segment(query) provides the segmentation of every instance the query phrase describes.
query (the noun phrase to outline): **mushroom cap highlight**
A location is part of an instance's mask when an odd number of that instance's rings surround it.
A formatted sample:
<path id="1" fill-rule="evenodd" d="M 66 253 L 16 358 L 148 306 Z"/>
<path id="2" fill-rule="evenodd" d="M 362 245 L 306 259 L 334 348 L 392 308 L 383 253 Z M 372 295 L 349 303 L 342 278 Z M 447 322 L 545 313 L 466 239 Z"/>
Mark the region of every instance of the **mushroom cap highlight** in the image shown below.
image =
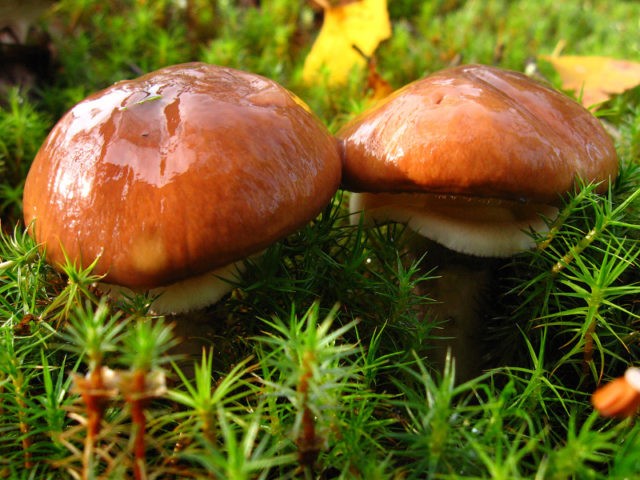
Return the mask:
<path id="1" fill-rule="evenodd" d="M 519 73 L 482 65 L 467 65 L 440 71 L 403 87 L 346 125 L 338 132 L 343 154 L 343 186 L 354 192 L 351 197 L 351 212 L 363 211 L 367 222 L 405 222 L 415 231 L 459 252 L 481 256 L 506 257 L 534 246 L 534 241 L 528 230 L 545 231 L 546 220 L 557 213 L 556 205 L 573 189 L 578 179 L 598 184 L 597 191 L 605 191 L 618 173 L 618 161 L 613 142 L 598 120 L 579 104 L 566 96 Z"/>
<path id="2" fill-rule="evenodd" d="M 122 81 L 85 99 L 67 112 L 53 128 L 35 158 L 24 188 L 24 218 L 37 242 L 45 247 L 48 261 L 54 265 L 63 264 L 66 257 L 85 266 L 98 258 L 94 273 L 104 275 L 104 282 L 136 289 L 147 289 L 185 280 L 228 265 L 256 253 L 310 221 L 327 205 L 340 183 L 341 165 L 337 142 L 300 99 L 271 79 L 233 69 L 200 63 L 189 63 L 164 68 L 133 80 Z"/>

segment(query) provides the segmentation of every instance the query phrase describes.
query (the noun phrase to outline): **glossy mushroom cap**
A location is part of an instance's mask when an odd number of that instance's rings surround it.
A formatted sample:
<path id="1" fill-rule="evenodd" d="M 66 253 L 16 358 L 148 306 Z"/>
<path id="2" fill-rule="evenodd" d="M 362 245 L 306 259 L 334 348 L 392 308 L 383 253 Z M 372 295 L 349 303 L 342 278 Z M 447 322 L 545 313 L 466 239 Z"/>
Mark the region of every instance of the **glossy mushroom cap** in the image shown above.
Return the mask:
<path id="1" fill-rule="evenodd" d="M 556 211 L 551 207 L 573 188 L 577 180 L 599 183 L 598 189 L 602 192 L 617 175 L 618 161 L 613 142 L 597 119 L 575 101 L 519 73 L 481 65 L 468 65 L 441 71 L 405 86 L 348 124 L 338 133 L 343 149 L 343 185 L 354 192 L 371 192 L 362 196 L 354 195 L 353 209 L 364 208 L 377 220 L 407 221 L 416 217 L 418 211 L 433 212 L 425 226 L 418 218 L 412 228 L 439 231 L 437 240 L 454 249 L 477 255 L 506 256 L 531 245 L 531 239 L 521 232 L 531 226 L 544 229 L 543 216 L 551 215 Z M 404 199 L 395 194 L 408 194 L 409 209 L 403 209 Z M 504 247 L 493 248 L 494 242 L 503 243 Z M 511 244 L 512 235 L 519 237 Z"/>
<path id="2" fill-rule="evenodd" d="M 37 241 L 45 247 L 48 260 L 54 265 L 65 263 L 65 255 L 85 266 L 97 259 L 95 273 L 105 275 L 105 282 L 141 290 L 188 279 L 227 265 L 260 251 L 310 221 L 326 206 L 340 183 L 341 165 L 336 141 L 299 98 L 276 83 L 258 75 L 201 63 L 171 66 L 129 81 L 122 81 L 87 98 L 65 114 L 50 133 L 37 155 L 27 178 L 24 193 L 24 217 Z"/>

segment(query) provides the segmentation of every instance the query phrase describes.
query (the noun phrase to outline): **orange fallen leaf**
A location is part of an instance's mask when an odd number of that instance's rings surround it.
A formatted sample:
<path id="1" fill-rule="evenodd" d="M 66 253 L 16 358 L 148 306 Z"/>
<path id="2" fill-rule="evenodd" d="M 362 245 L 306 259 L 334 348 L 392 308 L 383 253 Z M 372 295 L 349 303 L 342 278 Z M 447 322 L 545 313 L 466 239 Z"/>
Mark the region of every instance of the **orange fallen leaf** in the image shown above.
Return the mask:
<path id="1" fill-rule="evenodd" d="M 538 57 L 551 63 L 560 76 L 563 89 L 575 91 L 577 96 L 581 96 L 582 103 L 586 108 L 609 100 L 613 95 L 621 93 L 640 84 L 640 63 L 601 56 L 542 55 L 541 55 Z"/>
<path id="2" fill-rule="evenodd" d="M 393 91 L 393 87 L 384 79 L 377 69 L 377 62 L 373 56 L 368 59 L 367 66 L 368 73 L 366 89 L 369 93 L 369 100 L 373 103 L 386 97 Z"/>
<path id="3" fill-rule="evenodd" d="M 372 55 L 380 42 L 391 35 L 391 27 L 389 19 L 386 0 L 361 0 L 350 3 L 333 6 L 327 2 L 323 2 L 324 14 L 324 20 L 320 32 L 305 61 L 302 74 L 303 81 L 307 83 L 313 83 L 324 76 L 325 70 L 328 74 L 327 80 L 330 85 L 341 85 L 347 80 L 350 71 L 356 66 L 365 67 L 367 62 L 363 55 L 353 48 L 355 46 L 367 57 Z"/>

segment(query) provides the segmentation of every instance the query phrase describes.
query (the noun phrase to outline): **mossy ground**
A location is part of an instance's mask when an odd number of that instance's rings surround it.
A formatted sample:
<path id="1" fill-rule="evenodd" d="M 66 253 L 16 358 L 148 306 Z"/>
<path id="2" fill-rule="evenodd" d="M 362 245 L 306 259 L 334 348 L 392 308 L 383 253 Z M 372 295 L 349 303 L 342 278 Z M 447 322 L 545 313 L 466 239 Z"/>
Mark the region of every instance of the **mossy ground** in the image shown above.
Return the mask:
<path id="1" fill-rule="evenodd" d="M 268 250 L 263 258 L 251 262 L 244 278 L 226 300 L 188 319 L 148 320 L 145 297 L 107 306 L 95 295 L 92 272 L 69 265 L 62 276 L 46 265 L 20 222 L 22 183 L 40 143 L 62 113 L 93 91 L 166 65 L 197 60 L 235 67 L 268 76 L 297 93 L 333 132 L 368 104 L 365 73 L 356 71 L 340 89 L 301 83 L 302 65 L 321 23 L 321 11 L 310 3 L 291 0 L 157 2 L 62 0 L 36 25 L 28 43 L 39 60 L 21 90 L 11 85 L 14 77 L 0 79 L 0 213 L 2 220 L 0 264 L 0 478 L 127 478 L 143 474 L 148 478 L 635 478 L 640 475 L 640 427 L 632 420 L 604 420 L 592 411 L 590 395 L 597 385 L 639 362 L 638 317 L 640 313 L 639 229 L 640 91 L 636 88 L 615 97 L 596 113 L 614 136 L 621 163 L 621 177 L 608 195 L 595 195 L 587 185 L 568 200 L 553 236 L 539 241 L 545 246 L 503 263 L 492 288 L 483 346 L 487 372 L 465 383 L 456 385 L 450 363 L 443 372 L 432 368 L 431 346 L 438 342 L 438 327 L 421 313 L 429 299 L 416 293 L 436 274 L 404 256 L 401 226 L 367 229 L 349 225 L 343 191 L 316 221 Z M 559 88 L 559 77 L 537 55 L 550 53 L 563 41 L 565 53 L 640 60 L 640 4 L 634 1 L 390 1 L 393 34 L 375 53 L 379 72 L 394 88 L 459 62 L 492 64 L 521 71 L 533 67 Z M 108 366 L 124 379 L 132 371 L 144 372 L 158 387 L 157 371 L 167 372 L 168 392 L 156 390 L 148 402 L 140 402 L 127 381 L 101 406 L 101 426 L 92 438 L 87 422 L 91 412 L 78 394 L 88 392 L 70 381 L 72 372 L 96 371 Z M 188 340 L 179 359 L 167 355 L 177 333 Z M 144 449 L 137 449 L 141 407 L 146 412 Z M 593 341 L 591 361 L 584 367 L 590 337 Z M 168 323 L 179 322 L 170 334 Z"/>

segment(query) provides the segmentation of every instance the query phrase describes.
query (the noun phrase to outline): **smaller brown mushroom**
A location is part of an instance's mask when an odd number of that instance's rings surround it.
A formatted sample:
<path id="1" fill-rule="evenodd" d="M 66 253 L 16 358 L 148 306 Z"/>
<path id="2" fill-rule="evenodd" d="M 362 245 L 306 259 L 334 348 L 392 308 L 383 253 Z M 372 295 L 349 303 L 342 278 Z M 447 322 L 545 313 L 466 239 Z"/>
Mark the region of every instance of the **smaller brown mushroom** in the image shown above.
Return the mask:
<path id="1" fill-rule="evenodd" d="M 592 396 L 592 403 L 594 407 L 602 416 L 609 417 L 625 418 L 634 416 L 640 407 L 640 369 L 636 367 L 631 367 L 626 370 L 624 375 L 615 379 L 603 386 L 597 389 Z"/>
<path id="2" fill-rule="evenodd" d="M 442 278 L 435 282 L 434 291 L 442 304 L 431 309 L 431 314 L 447 322 L 459 337 L 456 352 L 461 377 L 468 376 L 478 363 L 477 359 L 461 360 L 461 356 L 474 351 L 483 327 L 475 298 L 484 295 L 478 286 L 470 287 L 465 280 L 487 278 L 486 262 L 479 257 L 507 257 L 535 246 L 531 231 L 546 232 L 547 220 L 557 216 L 559 202 L 576 186 L 576 180 L 596 183 L 598 192 L 605 191 L 618 172 L 618 159 L 612 141 L 598 120 L 579 104 L 562 94 L 519 73 L 481 65 L 467 65 L 441 71 L 405 86 L 348 124 L 338 133 L 343 149 L 343 185 L 351 191 L 350 210 L 361 213 L 367 223 L 402 222 L 419 234 L 445 247 L 455 263 L 447 265 L 440 258 L 428 257 L 429 262 L 440 267 Z M 430 244 L 427 249 L 443 252 L 442 248 Z M 456 275 L 449 279 L 446 272 L 452 270 Z"/>
<path id="3" fill-rule="evenodd" d="M 243 261 L 309 222 L 327 205 L 340 183 L 341 165 L 337 143 L 324 126 L 294 94 L 267 78 L 233 69 L 199 63 L 189 63 L 165 68 L 134 80 L 122 81 L 85 99 L 62 117 L 39 150 L 26 180 L 24 195 L 24 218 L 37 242 L 45 248 L 47 260 L 56 267 L 69 259 L 85 267 L 96 260 L 94 273 L 104 275 L 104 282 L 119 291 L 127 289 L 159 295 L 151 309 L 158 313 L 189 311 L 215 302 L 232 288 L 225 278 L 233 278 L 243 266 Z"/>

